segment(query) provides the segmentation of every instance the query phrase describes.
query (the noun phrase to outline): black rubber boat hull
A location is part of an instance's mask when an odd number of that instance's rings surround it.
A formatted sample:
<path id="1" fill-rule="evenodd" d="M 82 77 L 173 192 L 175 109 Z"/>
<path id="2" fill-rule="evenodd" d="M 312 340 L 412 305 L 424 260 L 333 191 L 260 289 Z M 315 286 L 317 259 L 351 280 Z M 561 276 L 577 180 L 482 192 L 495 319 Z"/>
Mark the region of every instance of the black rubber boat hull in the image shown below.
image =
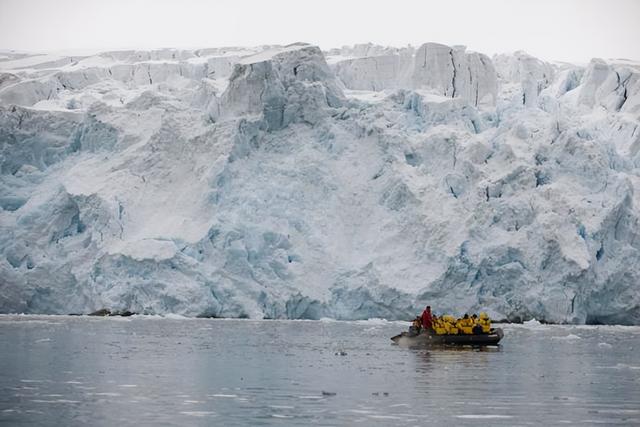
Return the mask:
<path id="1" fill-rule="evenodd" d="M 417 346 L 450 345 L 488 346 L 493 346 L 497 345 L 504 335 L 501 328 L 492 329 L 490 334 L 465 335 L 461 334 L 455 335 L 438 335 L 426 333 L 422 333 L 418 335 L 411 336 L 406 332 L 392 337 L 391 340 L 400 345 L 412 347 Z"/>

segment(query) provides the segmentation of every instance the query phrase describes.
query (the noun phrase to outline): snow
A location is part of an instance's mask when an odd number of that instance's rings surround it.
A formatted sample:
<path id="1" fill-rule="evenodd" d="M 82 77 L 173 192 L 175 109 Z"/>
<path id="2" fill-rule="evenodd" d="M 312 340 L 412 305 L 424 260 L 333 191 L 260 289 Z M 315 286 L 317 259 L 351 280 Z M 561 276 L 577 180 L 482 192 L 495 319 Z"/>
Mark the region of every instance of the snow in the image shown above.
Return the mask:
<path id="1" fill-rule="evenodd" d="M 313 319 L 410 319 L 428 303 L 439 313 L 488 312 L 493 318 L 552 322 L 640 324 L 640 245 L 636 196 L 640 187 L 640 71 L 634 61 L 595 59 L 586 65 L 550 64 L 521 52 L 490 57 L 455 46 L 427 43 L 417 48 L 394 48 L 365 44 L 323 52 L 313 45 L 300 44 L 243 48 L 130 50 L 66 56 L 4 52 L 0 67 L 0 297 L 0 313 L 86 313 L 102 308 L 160 315 Z M 532 321 L 523 327 L 544 328 Z"/>
<path id="2" fill-rule="evenodd" d="M 135 260 L 142 261 L 146 259 L 150 259 L 156 261 L 170 259 L 176 255 L 177 251 L 175 244 L 171 241 L 166 241 L 151 239 L 145 239 L 129 243 L 120 247 L 116 246 L 110 250 L 110 253 L 115 254 L 121 254 L 129 257 Z"/>
<path id="3" fill-rule="evenodd" d="M 31 68 L 38 65 L 50 63 L 65 59 L 65 57 L 60 55 L 52 54 L 34 54 L 26 57 L 12 60 L 5 61 L 1 63 L 2 69 L 9 70 L 16 70 L 28 68 Z"/>
<path id="4" fill-rule="evenodd" d="M 351 90 L 345 89 L 343 92 L 346 97 L 362 101 L 369 103 L 380 102 L 384 100 L 391 94 L 385 91 L 379 91 L 357 90 Z"/>
<path id="5" fill-rule="evenodd" d="M 298 43 L 290 45 L 283 47 L 274 47 L 252 55 L 245 56 L 239 60 L 239 64 L 253 64 L 268 61 L 273 59 L 277 55 L 289 52 L 294 52 L 309 46 L 309 45 L 302 43 Z"/>

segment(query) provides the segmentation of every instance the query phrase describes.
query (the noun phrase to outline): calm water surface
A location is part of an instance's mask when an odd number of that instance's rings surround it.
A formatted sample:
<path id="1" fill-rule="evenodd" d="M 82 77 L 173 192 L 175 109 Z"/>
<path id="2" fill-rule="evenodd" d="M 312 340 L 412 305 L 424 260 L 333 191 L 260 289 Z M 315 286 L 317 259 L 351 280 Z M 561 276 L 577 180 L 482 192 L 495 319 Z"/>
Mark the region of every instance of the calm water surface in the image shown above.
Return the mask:
<path id="1" fill-rule="evenodd" d="M 640 425 L 640 327 L 506 326 L 502 346 L 491 349 L 446 349 L 416 350 L 394 346 L 388 338 L 405 328 L 405 323 L 377 321 L 357 322 L 269 321 L 150 318 L 97 318 L 54 316 L 0 316 L 0 425 L 125 425 L 243 425 L 260 426 L 283 425 L 503 425 Z"/>

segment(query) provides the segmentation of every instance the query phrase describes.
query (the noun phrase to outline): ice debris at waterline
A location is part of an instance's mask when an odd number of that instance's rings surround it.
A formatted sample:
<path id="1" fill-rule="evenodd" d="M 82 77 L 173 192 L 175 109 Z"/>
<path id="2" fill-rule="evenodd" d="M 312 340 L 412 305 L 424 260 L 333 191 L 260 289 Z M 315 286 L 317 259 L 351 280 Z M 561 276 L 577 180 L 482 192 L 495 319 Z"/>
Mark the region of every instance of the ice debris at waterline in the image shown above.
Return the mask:
<path id="1" fill-rule="evenodd" d="M 49 313 L 89 313 L 108 306 L 113 312 L 261 318 L 410 319 L 428 303 L 438 312 L 464 313 L 488 309 L 491 318 L 536 319 L 552 322 L 640 324 L 640 226 L 635 195 L 640 188 L 640 66 L 632 61 L 595 59 L 585 66 L 547 63 L 521 52 L 490 57 L 461 48 L 428 43 L 416 49 L 362 45 L 323 52 L 307 43 L 278 47 L 103 52 L 90 56 L 32 55 L 8 51 L 0 56 L 0 312 Z"/>

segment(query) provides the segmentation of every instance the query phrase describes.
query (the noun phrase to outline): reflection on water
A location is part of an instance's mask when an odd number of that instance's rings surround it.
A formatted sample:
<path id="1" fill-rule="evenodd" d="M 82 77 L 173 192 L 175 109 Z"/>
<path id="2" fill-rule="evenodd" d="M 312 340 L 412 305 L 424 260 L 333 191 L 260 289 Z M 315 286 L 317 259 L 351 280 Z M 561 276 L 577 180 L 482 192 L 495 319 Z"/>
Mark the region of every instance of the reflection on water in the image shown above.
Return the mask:
<path id="1" fill-rule="evenodd" d="M 616 327 L 508 326 L 500 348 L 462 348 L 408 349 L 393 345 L 389 339 L 405 325 L 378 321 L 362 322 L 242 321 L 197 319 L 37 317 L 0 315 L 0 422 L 9 425 L 133 425 L 157 423 L 167 425 L 277 425 L 288 424 L 347 425 L 424 425 L 426 421 L 447 425 L 604 424 L 640 424 L 640 327 Z"/>

